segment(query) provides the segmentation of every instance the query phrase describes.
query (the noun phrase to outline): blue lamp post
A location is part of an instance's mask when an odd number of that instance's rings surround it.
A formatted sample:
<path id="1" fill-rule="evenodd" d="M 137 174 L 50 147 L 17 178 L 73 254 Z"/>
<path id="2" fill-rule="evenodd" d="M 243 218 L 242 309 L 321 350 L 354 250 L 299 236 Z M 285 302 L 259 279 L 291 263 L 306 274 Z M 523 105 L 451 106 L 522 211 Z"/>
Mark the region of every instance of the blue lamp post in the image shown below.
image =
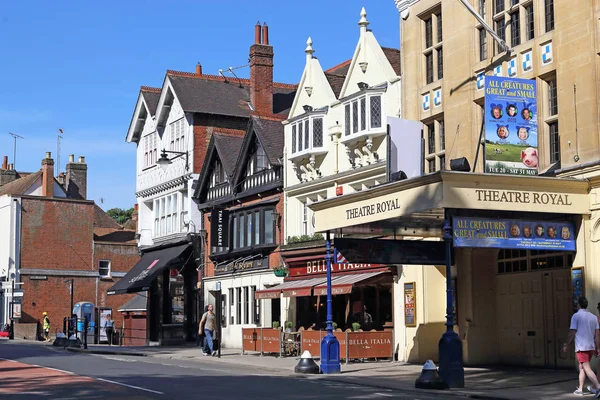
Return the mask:
<path id="1" fill-rule="evenodd" d="M 326 254 L 325 256 L 327 268 L 327 328 L 326 326 L 327 333 L 321 343 L 321 372 L 325 374 L 341 373 L 340 352 L 340 347 L 339 342 L 333 333 L 332 316 L 331 276 L 332 258 L 330 232 L 327 230 L 326 237 Z"/>
<path id="2" fill-rule="evenodd" d="M 462 354 L 462 343 L 458 335 L 454 330 L 454 313 L 453 302 L 454 296 L 452 284 L 451 267 L 452 241 L 452 227 L 447 210 L 443 229 L 444 233 L 443 237 L 445 244 L 445 253 L 446 271 L 447 311 L 446 331 L 442 336 L 439 342 L 439 371 L 442 378 L 447 382 L 449 387 L 454 388 L 464 388 L 464 368 Z"/>

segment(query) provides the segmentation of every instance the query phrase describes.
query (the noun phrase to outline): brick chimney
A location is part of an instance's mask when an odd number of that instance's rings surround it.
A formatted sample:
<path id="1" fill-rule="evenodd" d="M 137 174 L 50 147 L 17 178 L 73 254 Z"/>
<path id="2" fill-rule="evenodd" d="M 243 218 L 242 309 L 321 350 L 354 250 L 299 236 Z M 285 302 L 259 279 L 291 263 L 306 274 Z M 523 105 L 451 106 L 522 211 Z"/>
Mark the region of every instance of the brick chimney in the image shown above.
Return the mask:
<path id="1" fill-rule="evenodd" d="M 196 73 L 195 71 L 196 76 L 201 76 L 202 74 L 202 66 L 199 61 L 196 66 Z"/>
<path id="2" fill-rule="evenodd" d="M 54 161 L 51 157 L 51 152 L 46 152 L 46 157 L 42 161 L 42 196 L 47 197 L 54 197 L 53 188 L 54 190 L 54 179 L 53 175 L 54 171 Z"/>
<path id="3" fill-rule="evenodd" d="M 8 168 L 8 156 L 4 155 L 6 156 L 3 157 L 2 170 L 7 170 Z"/>
<path id="4" fill-rule="evenodd" d="M 9 183 L 17 179 L 17 175 L 16 171 L 12 168 L 11 164 L 8 164 L 8 156 L 4 156 L 3 159 L 2 167 L 0 170 L 0 187 Z"/>
<path id="5" fill-rule="evenodd" d="M 260 115 L 269 115 L 273 113 L 273 60 L 274 56 L 273 47 L 269 45 L 268 38 L 268 27 L 265 22 L 262 28 L 258 21 L 255 27 L 255 42 L 250 48 L 250 100 L 255 112 Z"/>
<path id="6" fill-rule="evenodd" d="M 75 162 L 73 153 L 69 157 L 69 161 L 66 167 L 66 171 L 65 188 L 67 193 L 67 197 L 77 199 L 87 199 L 87 165 L 83 156 L 79 156 L 78 162 Z"/>

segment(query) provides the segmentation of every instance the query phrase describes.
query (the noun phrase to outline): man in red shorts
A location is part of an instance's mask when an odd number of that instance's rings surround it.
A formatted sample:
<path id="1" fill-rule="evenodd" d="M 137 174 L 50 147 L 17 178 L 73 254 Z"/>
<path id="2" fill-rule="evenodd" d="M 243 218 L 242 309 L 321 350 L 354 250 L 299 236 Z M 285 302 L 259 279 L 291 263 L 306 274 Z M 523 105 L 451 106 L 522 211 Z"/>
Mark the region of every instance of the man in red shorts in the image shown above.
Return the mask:
<path id="1" fill-rule="evenodd" d="M 598 320 L 596 316 L 587 310 L 588 300 L 584 297 L 578 298 L 578 311 L 572 316 L 567 340 L 563 347 L 563 352 L 566 352 L 569 345 L 574 339 L 576 356 L 580 366 L 579 377 L 579 385 L 574 395 L 584 395 L 583 389 L 586 376 L 592 383 L 590 390 L 594 393 L 596 398 L 600 398 L 600 385 L 590 365 L 590 362 L 593 356 L 600 347 L 600 328 Z"/>

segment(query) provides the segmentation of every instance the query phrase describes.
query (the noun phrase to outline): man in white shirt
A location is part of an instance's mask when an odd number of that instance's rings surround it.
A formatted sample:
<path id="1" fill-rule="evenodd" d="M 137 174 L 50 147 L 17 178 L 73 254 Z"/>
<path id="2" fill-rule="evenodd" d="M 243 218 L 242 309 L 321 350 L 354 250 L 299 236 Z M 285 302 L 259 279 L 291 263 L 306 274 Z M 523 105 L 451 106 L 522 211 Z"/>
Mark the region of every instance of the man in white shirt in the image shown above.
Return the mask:
<path id="1" fill-rule="evenodd" d="M 591 359 L 600 347 L 600 328 L 598 320 L 596 316 L 587 310 L 588 300 L 584 297 L 578 298 L 578 311 L 572 316 L 567 340 L 563 346 L 563 352 L 566 352 L 569 345 L 574 339 L 576 356 L 580 366 L 579 377 L 579 385 L 574 395 L 583 395 L 583 387 L 586 376 L 592 382 L 592 386 L 588 388 L 594 393 L 596 398 L 600 398 L 600 385 L 590 365 Z"/>

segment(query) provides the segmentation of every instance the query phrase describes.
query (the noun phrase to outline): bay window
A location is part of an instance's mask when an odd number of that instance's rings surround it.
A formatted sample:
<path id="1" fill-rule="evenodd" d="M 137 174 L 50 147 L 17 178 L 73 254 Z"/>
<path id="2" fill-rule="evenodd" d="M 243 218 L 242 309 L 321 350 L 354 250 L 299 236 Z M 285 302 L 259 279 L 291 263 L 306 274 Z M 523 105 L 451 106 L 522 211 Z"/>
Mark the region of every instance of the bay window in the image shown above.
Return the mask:
<path id="1" fill-rule="evenodd" d="M 158 237 L 181 232 L 184 230 L 183 224 L 185 215 L 187 214 L 185 207 L 185 192 L 176 192 L 154 200 L 153 208 L 154 210 L 154 237 Z"/>
<path id="2" fill-rule="evenodd" d="M 383 112 L 382 98 L 382 94 L 365 94 L 357 98 L 352 99 L 344 105 L 345 116 L 344 120 L 345 122 L 343 142 L 346 137 L 351 138 L 366 134 L 370 134 L 372 130 L 380 130 L 383 126 L 382 116 Z"/>
<path id="3" fill-rule="evenodd" d="M 312 153 L 322 151 L 324 146 L 323 129 L 323 116 L 319 115 L 320 116 L 311 116 L 292 123 L 292 143 L 291 147 L 292 151 L 292 157 L 299 155 L 312 154 Z"/>
<path id="4" fill-rule="evenodd" d="M 243 211 L 237 213 L 232 216 L 231 228 L 233 232 L 231 236 L 232 243 L 231 247 L 235 250 L 254 247 L 257 246 L 275 244 L 275 224 L 273 216 L 274 208 L 263 208 L 265 209 Z"/>

